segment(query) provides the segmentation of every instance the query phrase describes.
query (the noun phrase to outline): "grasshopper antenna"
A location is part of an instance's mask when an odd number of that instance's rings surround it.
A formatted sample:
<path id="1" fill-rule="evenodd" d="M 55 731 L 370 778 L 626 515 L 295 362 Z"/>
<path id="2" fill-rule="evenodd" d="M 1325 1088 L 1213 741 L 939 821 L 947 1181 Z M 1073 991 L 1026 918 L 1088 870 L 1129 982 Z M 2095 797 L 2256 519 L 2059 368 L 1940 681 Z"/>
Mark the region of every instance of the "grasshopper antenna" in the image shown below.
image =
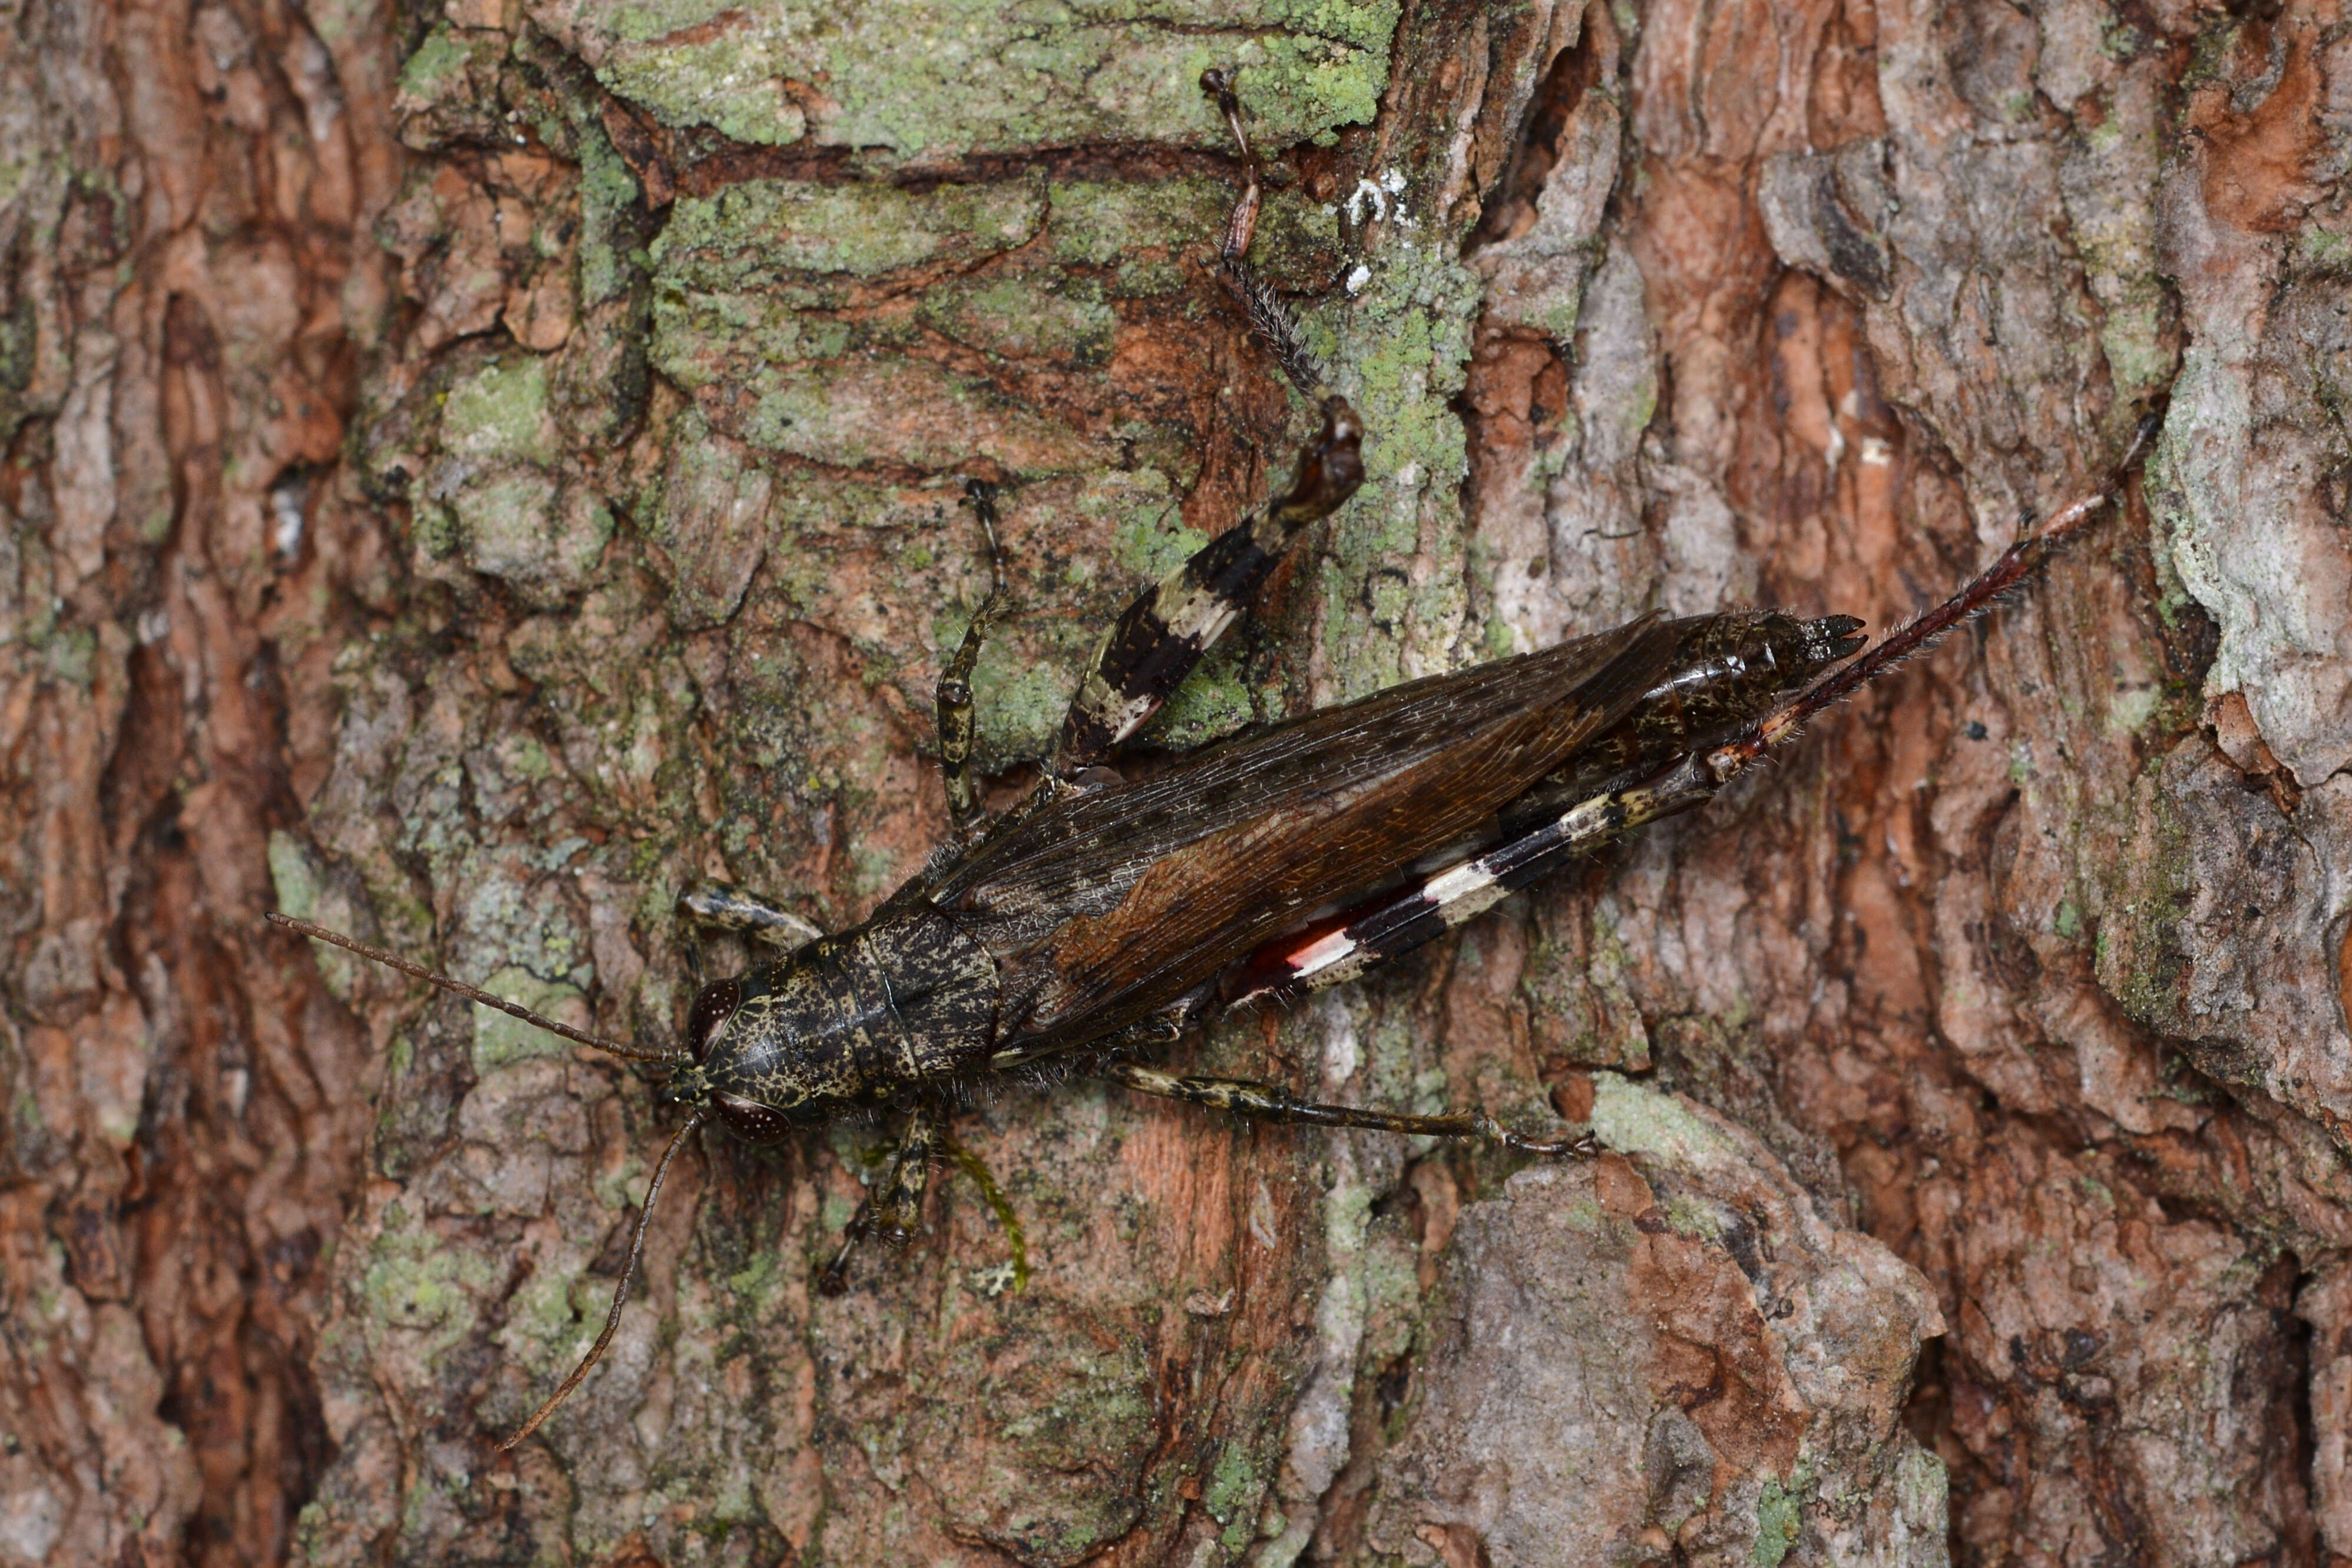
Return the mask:
<path id="1" fill-rule="evenodd" d="M 267 917 L 273 923 L 303 935 L 329 942 L 479 1004 L 499 1010 L 561 1037 L 628 1059 L 650 1062 L 668 1062 L 677 1060 L 674 1053 L 652 1050 L 604 1038 L 572 1027 L 449 977 L 432 972 L 394 955 L 316 924 L 272 911 Z"/>
<path id="2" fill-rule="evenodd" d="M 609 1040 L 566 1026 L 520 1005 L 309 921 L 271 911 L 268 918 L 277 925 L 351 951 L 472 1001 L 499 1010 L 559 1037 L 632 1060 L 656 1062 L 675 1061 L 677 1057 Z M 690 1134 L 707 1119 L 707 1110 L 696 1109 L 670 1141 L 653 1173 L 633 1232 L 628 1255 L 602 1331 L 576 1368 L 519 1429 L 499 1445 L 500 1452 L 509 1451 L 530 1436 L 583 1381 L 605 1352 L 617 1331 L 624 1305 L 640 1261 L 655 1204 L 670 1165 Z"/>
<path id="3" fill-rule="evenodd" d="M 499 1452 L 509 1452 L 531 1435 L 574 1390 L 604 1354 L 618 1328 L 623 1308 L 640 1260 L 656 1200 L 670 1165 L 681 1146 L 704 1120 L 707 1112 L 697 1109 L 671 1140 L 654 1172 L 634 1230 L 627 1258 L 602 1331 L 578 1365 L 555 1391 L 520 1427 L 499 1445 Z"/>

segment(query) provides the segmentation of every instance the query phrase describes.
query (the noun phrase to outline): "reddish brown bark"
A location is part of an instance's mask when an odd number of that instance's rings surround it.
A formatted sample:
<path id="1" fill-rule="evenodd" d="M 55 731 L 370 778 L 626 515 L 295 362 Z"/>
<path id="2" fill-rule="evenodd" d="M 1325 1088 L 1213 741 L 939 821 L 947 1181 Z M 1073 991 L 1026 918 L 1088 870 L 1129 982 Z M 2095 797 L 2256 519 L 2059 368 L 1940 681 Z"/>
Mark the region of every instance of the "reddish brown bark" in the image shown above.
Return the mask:
<path id="1" fill-rule="evenodd" d="M 2344 529 L 2348 45 L 2333 5 L 1569 4 L 1108 22 L 981 8 L 947 23 L 774 5 L 660 12 L 459 0 L 409 16 L 236 1 L 31 0 L 0 47 L 0 921 L 1 1562 L 2351 1562 L 2352 557 Z M 753 1157 L 712 1136 L 680 1157 L 614 1358 L 512 1459 L 490 1450 L 593 1331 L 646 1170 L 673 1123 L 638 1079 L 262 930 L 285 903 L 607 1031 L 667 1038 L 685 981 L 668 898 L 698 877 L 743 880 L 837 928 L 860 917 L 940 837 L 928 684 L 983 580 L 961 479 L 1004 480 L 1017 610 L 981 674 L 985 763 L 1017 786 L 1091 640 L 1126 592 L 1265 491 L 1302 426 L 1205 264 L 1234 168 L 1184 74 L 1203 48 L 1236 57 L 1276 171 L 1260 256 L 1369 417 L 1373 483 L 1313 542 L 1166 731 L 1171 742 L 1645 614 L 1757 602 L 1898 619 L 2095 479 L 2144 408 L 2170 395 L 2163 443 L 2123 513 L 1997 617 L 1822 722 L 1784 767 L 1506 907 L 1361 988 L 1215 1031 L 1191 1059 L 1371 1103 L 1446 1100 L 1594 1118 L 1609 1155 L 1521 1173 L 1476 1152 L 1224 1124 L 1078 1086 L 993 1098 L 958 1121 L 1029 1225 L 1035 1279 L 1001 1293 L 1004 1240 L 970 1187 L 943 1177 L 926 1237 L 826 1303 L 809 1284 L 860 1184 L 860 1129 Z"/>

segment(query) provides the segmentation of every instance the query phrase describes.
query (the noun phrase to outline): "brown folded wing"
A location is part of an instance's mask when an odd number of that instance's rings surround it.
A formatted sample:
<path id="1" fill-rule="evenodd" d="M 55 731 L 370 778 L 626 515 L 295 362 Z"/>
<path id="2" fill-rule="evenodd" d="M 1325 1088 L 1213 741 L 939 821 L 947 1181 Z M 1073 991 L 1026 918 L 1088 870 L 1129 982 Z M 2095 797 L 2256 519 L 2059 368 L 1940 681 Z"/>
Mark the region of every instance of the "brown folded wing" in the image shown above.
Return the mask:
<path id="1" fill-rule="evenodd" d="M 1096 1040 L 1171 1004 L 1267 939 L 1324 907 L 1380 887 L 1425 855 L 1465 838 L 1622 714 L 1664 672 L 1676 640 L 1666 626 L 1645 621 L 1541 652 L 1401 686 L 1211 750 L 1152 779 L 1087 793 L 1046 805 L 933 875 L 923 891 L 997 952 L 1006 978 L 998 1049 L 1026 1058 Z"/>

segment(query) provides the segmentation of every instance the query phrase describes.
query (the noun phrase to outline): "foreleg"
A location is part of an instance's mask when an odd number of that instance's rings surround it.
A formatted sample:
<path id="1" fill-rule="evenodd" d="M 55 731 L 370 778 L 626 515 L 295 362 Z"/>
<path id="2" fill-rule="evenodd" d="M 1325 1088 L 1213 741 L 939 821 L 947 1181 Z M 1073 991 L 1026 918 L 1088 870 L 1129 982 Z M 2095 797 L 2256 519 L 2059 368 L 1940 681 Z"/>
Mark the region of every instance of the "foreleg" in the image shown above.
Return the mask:
<path id="1" fill-rule="evenodd" d="M 797 947 L 823 936 L 822 931 L 805 918 L 766 903 L 762 899 L 725 884 L 707 883 L 688 888 L 679 895 L 675 908 L 695 926 L 740 933 L 778 946 Z"/>
<path id="2" fill-rule="evenodd" d="M 967 481 L 967 494 L 981 524 L 987 542 L 992 575 L 991 592 L 971 621 L 958 650 L 941 671 L 935 695 L 940 763 L 953 826 L 961 831 L 981 814 L 980 795 L 970 767 L 976 730 L 970 679 L 986 636 L 1007 599 L 1003 555 L 997 532 L 994 486 L 975 479 Z"/>

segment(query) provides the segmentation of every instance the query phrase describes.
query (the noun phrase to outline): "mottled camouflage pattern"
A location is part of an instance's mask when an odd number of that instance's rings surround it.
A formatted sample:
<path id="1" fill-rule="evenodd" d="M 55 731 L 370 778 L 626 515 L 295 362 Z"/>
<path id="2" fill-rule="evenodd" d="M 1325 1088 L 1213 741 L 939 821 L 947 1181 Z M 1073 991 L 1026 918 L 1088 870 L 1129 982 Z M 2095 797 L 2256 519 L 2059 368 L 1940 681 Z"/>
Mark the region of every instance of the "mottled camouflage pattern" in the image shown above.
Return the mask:
<path id="1" fill-rule="evenodd" d="M 679 1085 L 682 1099 L 709 1098 L 733 1129 L 761 1142 L 786 1125 L 919 1098 L 965 1078 L 1118 1040 L 1139 1026 L 1183 1027 L 1218 1002 L 1254 1000 L 1268 988 L 1265 943 L 1287 955 L 1330 924 L 1295 931 L 1320 910 L 1347 904 L 1348 975 L 1428 940 L 1559 860 L 1692 801 L 1643 791 L 1648 775 L 1757 718 L 1857 646 L 1852 618 L 1739 613 L 1636 625 L 1537 654 L 1402 687 L 1206 752 L 1150 780 L 1076 787 L 1050 777 L 981 840 L 944 853 L 861 927 L 705 991 L 694 1036 L 699 1063 Z M 1363 904 L 1437 852 L 1450 853 L 1450 869 Z M 1234 553 L 1223 546 L 1248 525 L 1211 544 L 1169 583 Z M 1213 1100 L 1271 1115 L 1265 1095 L 1237 1090 Z M 1124 628 L 1168 591 L 1164 583 L 1131 605 Z"/>

